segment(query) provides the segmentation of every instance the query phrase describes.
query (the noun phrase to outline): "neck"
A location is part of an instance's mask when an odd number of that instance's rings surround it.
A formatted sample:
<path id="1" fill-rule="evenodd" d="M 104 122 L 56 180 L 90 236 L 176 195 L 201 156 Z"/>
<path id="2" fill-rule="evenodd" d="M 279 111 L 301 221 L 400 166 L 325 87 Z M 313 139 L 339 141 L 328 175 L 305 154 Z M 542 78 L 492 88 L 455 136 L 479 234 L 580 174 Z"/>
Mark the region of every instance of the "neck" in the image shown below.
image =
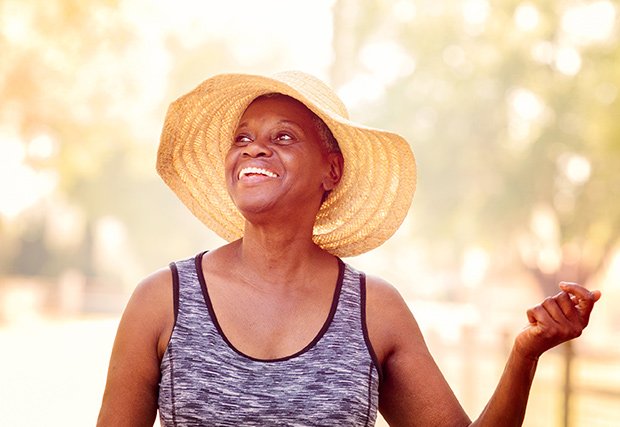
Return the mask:
<path id="1" fill-rule="evenodd" d="M 295 283 L 304 283 L 308 278 L 308 273 L 315 271 L 317 266 L 332 262 L 334 257 L 316 245 L 312 240 L 312 231 L 292 227 L 289 232 L 280 227 L 272 229 L 246 224 L 244 237 L 235 243 L 235 255 L 243 269 L 245 278 L 258 279 L 264 283 L 280 284 Z"/>

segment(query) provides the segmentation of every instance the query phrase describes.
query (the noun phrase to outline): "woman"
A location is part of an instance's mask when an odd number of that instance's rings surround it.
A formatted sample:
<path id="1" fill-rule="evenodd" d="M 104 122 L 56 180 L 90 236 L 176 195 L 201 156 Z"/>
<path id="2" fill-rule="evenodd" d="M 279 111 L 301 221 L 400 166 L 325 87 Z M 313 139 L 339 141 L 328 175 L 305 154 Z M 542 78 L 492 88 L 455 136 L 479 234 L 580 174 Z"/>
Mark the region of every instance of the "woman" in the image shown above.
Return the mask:
<path id="1" fill-rule="evenodd" d="M 157 162 L 159 174 L 198 218 L 232 243 L 174 264 L 149 276 L 137 287 L 123 315 L 114 345 L 98 426 L 151 426 L 159 409 L 162 425 L 260 426 L 265 425 L 373 425 L 378 411 L 393 426 L 521 425 L 538 357 L 550 348 L 580 335 L 600 294 L 571 283 L 560 283 L 560 292 L 527 312 L 530 324 L 517 337 L 497 389 L 479 419 L 471 423 L 431 357 L 414 318 L 396 289 L 380 278 L 367 276 L 342 262 L 339 257 L 357 255 L 378 246 L 393 234 L 407 212 L 415 187 L 415 163 L 409 145 L 398 135 L 350 123 L 344 105 L 328 87 L 313 77 L 296 71 L 273 76 L 225 75 L 213 77 L 173 103 L 166 117 Z"/>

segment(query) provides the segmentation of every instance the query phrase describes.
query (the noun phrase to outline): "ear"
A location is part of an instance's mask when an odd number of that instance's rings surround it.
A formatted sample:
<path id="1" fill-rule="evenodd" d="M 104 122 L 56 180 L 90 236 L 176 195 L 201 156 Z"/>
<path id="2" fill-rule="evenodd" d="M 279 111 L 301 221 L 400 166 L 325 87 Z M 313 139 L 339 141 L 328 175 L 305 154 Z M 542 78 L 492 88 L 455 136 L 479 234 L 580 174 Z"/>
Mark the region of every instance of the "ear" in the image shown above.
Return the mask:
<path id="1" fill-rule="evenodd" d="M 331 191 L 340 181 L 342 176 L 344 165 L 344 160 L 342 154 L 339 152 L 332 152 L 328 154 L 328 164 L 329 168 L 325 177 L 324 178 L 322 183 L 324 191 Z"/>

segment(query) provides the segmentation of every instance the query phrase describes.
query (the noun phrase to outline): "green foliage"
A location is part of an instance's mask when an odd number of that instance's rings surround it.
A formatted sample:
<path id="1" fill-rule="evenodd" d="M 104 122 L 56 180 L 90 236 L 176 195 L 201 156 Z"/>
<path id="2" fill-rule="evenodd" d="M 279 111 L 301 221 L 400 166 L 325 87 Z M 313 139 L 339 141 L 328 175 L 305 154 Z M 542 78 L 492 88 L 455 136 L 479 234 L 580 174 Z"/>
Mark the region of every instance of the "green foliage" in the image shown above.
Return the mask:
<path id="1" fill-rule="evenodd" d="M 375 125 L 398 130 L 408 138 L 416 154 L 419 173 L 419 185 L 411 214 L 416 220 L 412 238 L 423 239 L 430 249 L 439 248 L 435 258 L 445 263 L 446 244 L 452 248 L 447 267 L 458 267 L 464 250 L 471 245 L 483 245 L 496 254 L 498 261 L 510 254 L 521 254 L 520 261 L 545 283 L 579 271 L 573 279 L 586 280 L 605 263 L 620 235 L 620 205 L 617 201 L 620 169 L 620 100 L 619 95 L 620 52 L 617 32 L 611 32 L 606 40 L 577 43 L 561 25 L 565 12 L 576 4 L 568 1 L 538 2 L 500 1 L 445 1 L 390 2 L 366 0 L 359 9 L 368 13 L 358 19 L 364 30 L 363 40 L 381 40 L 397 43 L 417 64 L 412 72 L 386 84 L 386 94 L 370 115 L 361 108 L 356 114 L 370 118 Z M 554 271 L 522 254 L 524 240 L 536 254 L 549 245 L 561 258 Z M 556 236 L 542 238 L 529 224 L 541 207 L 557 226 Z M 398 4 L 407 4 L 415 9 L 414 17 L 404 22 L 393 11 Z M 575 63 L 560 64 L 560 55 L 574 55 L 576 51 L 581 64 L 576 72 L 569 67 Z M 365 64 L 358 61 L 350 70 L 364 70 Z M 531 17 L 519 27 L 517 16 L 526 19 Z M 567 268 L 577 262 L 578 268 Z M 347 51 L 348 58 L 357 56 Z"/>
<path id="2" fill-rule="evenodd" d="M 372 100 L 349 106 L 355 119 L 406 135 L 417 157 L 419 185 L 412 210 L 412 239 L 423 241 L 429 257 L 442 267 L 457 268 L 467 247 L 483 246 L 496 255 L 497 263 L 514 254 L 543 281 L 579 270 L 578 279 L 587 279 L 604 264 L 620 234 L 619 186 L 620 178 L 620 51 L 617 30 L 604 40 L 584 42 L 574 41 L 561 25 L 565 12 L 577 4 L 570 1 L 400 0 L 339 0 L 334 3 L 332 84 L 342 87 L 361 74 L 384 90 Z M 56 142 L 58 148 L 48 159 L 27 158 L 33 169 L 56 171 L 59 180 L 55 197 L 78 209 L 83 218 L 82 244 L 58 250 L 49 246 L 45 205 L 36 206 L 17 223 L 0 222 L 0 268 L 16 273 L 55 274 L 70 265 L 94 274 L 91 236 L 101 218 L 114 217 L 124 225 L 138 263 L 148 271 L 184 251 L 195 250 L 216 241 L 176 200 L 153 173 L 154 155 L 167 102 L 197 84 L 205 76 L 224 71 L 270 72 L 289 67 L 277 49 L 265 49 L 264 58 L 239 65 L 224 39 L 212 39 L 187 45 L 172 34 L 151 38 L 121 10 L 128 4 L 107 0 L 84 3 L 74 0 L 43 2 L 0 1 L 0 15 L 20 18 L 9 21 L 26 23 L 22 30 L 6 25 L 0 36 L 3 60 L 0 64 L 0 120 L 26 143 L 42 133 Z M 542 268 L 536 256 L 549 248 L 561 257 L 559 264 Z M 531 223 L 542 212 L 551 228 L 545 238 Z M 28 266 L 28 255 L 36 253 L 40 262 Z M 568 55 L 568 65 L 558 66 L 559 55 Z M 155 79 L 156 84 L 144 85 L 144 79 Z M 10 31 L 26 33 L 19 38 Z"/>

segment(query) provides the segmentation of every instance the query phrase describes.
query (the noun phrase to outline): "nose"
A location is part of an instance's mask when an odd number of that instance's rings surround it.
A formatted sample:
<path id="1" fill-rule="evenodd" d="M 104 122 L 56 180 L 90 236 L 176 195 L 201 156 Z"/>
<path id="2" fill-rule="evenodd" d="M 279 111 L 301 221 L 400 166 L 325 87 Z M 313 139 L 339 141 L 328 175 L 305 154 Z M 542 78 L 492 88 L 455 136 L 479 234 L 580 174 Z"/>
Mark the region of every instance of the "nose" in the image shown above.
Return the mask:
<path id="1" fill-rule="evenodd" d="M 267 157 L 271 156 L 272 152 L 271 148 L 269 146 L 269 142 L 262 138 L 258 138 L 253 141 L 247 144 L 244 148 L 242 154 L 243 156 L 255 158 L 260 157 Z"/>

